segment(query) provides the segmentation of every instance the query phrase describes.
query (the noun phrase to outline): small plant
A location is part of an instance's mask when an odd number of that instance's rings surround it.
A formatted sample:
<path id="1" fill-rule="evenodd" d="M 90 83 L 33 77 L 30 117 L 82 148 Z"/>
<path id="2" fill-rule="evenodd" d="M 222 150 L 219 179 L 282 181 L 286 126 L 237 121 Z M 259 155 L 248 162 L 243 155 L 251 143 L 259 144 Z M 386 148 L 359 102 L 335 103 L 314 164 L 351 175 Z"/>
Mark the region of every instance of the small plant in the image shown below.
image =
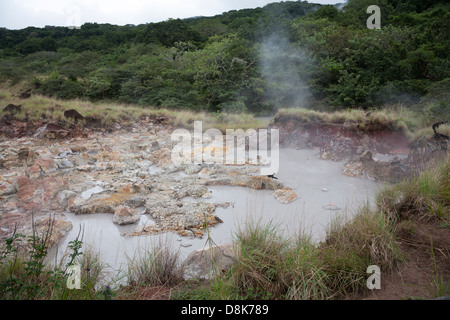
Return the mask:
<path id="1" fill-rule="evenodd" d="M 113 296 L 113 292 L 110 286 L 108 285 L 106 285 L 102 291 L 102 295 L 103 295 L 105 300 L 111 300 Z"/>
<path id="2" fill-rule="evenodd" d="M 49 223 L 48 227 L 41 235 L 37 234 L 36 229 L 33 223 L 33 234 L 28 236 L 21 235 L 14 230 L 13 235 L 5 241 L 5 247 L 0 256 L 0 299 L 55 299 L 59 300 L 76 299 L 95 299 L 96 295 L 96 285 L 98 282 L 102 267 L 96 263 L 96 259 L 90 256 L 84 256 L 81 251 L 82 243 L 78 236 L 75 240 L 71 241 L 69 245 L 68 261 L 65 266 L 62 266 L 63 258 L 59 265 L 49 268 L 44 262 L 48 249 L 48 243 L 53 226 L 53 220 L 49 218 Z M 82 288 L 70 290 L 67 286 L 68 275 L 66 272 L 68 267 L 75 264 L 79 265 L 81 270 L 81 278 Z M 19 252 L 18 245 L 21 241 L 28 244 L 29 249 L 27 253 Z"/>
<path id="3" fill-rule="evenodd" d="M 430 236 L 430 252 L 432 263 L 432 277 L 429 286 L 428 290 L 432 298 L 436 298 L 448 295 L 450 294 L 450 282 L 444 280 L 443 274 L 438 272 L 437 262 L 434 250 L 433 240 Z M 447 259 L 449 258 L 447 255 Z"/>
<path id="4" fill-rule="evenodd" d="M 176 284 L 181 280 L 182 272 L 182 267 L 180 261 L 180 255 L 179 251 L 174 250 L 169 239 L 161 239 L 161 236 L 158 242 L 154 243 L 149 250 L 145 250 L 142 256 L 139 252 L 139 256 L 130 261 L 128 267 L 128 281 L 131 286 L 142 285 L 159 286 Z"/>

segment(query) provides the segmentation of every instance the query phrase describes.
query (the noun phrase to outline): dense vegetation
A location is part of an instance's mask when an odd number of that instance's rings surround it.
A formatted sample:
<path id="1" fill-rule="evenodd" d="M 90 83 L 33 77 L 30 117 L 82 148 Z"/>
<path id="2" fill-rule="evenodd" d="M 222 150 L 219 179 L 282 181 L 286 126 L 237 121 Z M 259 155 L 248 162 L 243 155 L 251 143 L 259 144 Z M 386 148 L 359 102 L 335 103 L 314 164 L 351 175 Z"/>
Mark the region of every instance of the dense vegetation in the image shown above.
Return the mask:
<path id="1" fill-rule="evenodd" d="M 20 30 L 0 29 L 0 81 L 6 84 L 27 83 L 37 93 L 64 99 L 82 98 L 92 101 L 107 100 L 153 107 L 183 108 L 197 111 L 258 112 L 270 112 L 280 107 L 302 106 L 316 109 L 360 107 L 367 108 L 399 103 L 433 113 L 449 114 L 450 63 L 449 59 L 450 5 L 444 1 L 394 0 L 349 0 L 346 5 L 324 6 L 304 1 L 273 3 L 261 8 L 232 11 L 212 17 L 198 17 L 187 19 L 170 19 L 164 22 L 121 26 L 106 24 L 86 23 L 79 29 L 51 26 L 43 28 L 30 27 Z M 368 29 L 366 8 L 375 3 L 381 8 L 381 30 Z"/>

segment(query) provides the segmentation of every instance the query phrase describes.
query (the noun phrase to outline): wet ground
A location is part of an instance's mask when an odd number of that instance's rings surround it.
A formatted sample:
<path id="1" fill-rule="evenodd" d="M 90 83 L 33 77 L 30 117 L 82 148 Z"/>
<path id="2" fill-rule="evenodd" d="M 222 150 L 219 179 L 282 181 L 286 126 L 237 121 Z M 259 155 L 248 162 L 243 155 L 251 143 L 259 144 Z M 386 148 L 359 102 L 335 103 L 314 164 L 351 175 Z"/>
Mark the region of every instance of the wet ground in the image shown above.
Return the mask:
<path id="1" fill-rule="evenodd" d="M 214 214 L 224 222 L 209 228 L 209 236 L 215 244 L 219 245 L 231 242 L 239 228 L 244 228 L 247 222 L 261 220 L 263 224 L 272 223 L 279 226 L 279 230 L 287 236 L 296 236 L 301 232 L 312 236 L 315 241 L 321 241 L 325 235 L 327 227 L 333 220 L 342 217 L 348 217 L 355 213 L 356 209 L 367 201 L 373 203 L 374 194 L 381 184 L 364 178 L 344 176 L 342 172 L 343 163 L 319 159 L 319 149 L 306 149 L 300 150 L 280 149 L 280 168 L 276 176 L 279 181 L 296 192 L 299 198 L 287 204 L 280 203 L 273 195 L 274 190 L 257 190 L 245 187 L 233 186 L 208 186 L 212 196 L 210 199 L 187 197 L 180 199 L 184 202 L 229 202 L 233 204 L 225 208 L 217 207 Z M 73 227 L 60 242 L 58 246 L 59 257 L 69 241 L 75 239 L 81 227 L 83 231 L 83 242 L 86 247 L 92 247 L 100 253 L 101 261 L 115 270 L 127 271 L 127 261 L 156 241 L 158 237 L 164 237 L 172 241 L 174 250 L 180 250 L 183 259 L 191 252 L 207 245 L 208 237 L 206 233 L 202 238 L 181 236 L 171 232 L 155 235 L 128 236 L 136 229 L 136 225 L 121 226 L 113 223 L 111 213 L 81 215 L 65 212 L 66 219 L 72 222 Z M 139 226 L 150 225 L 155 223 L 147 213 L 140 217 Z M 86 197 L 102 190 L 101 186 L 96 185 L 82 194 Z M 179 174 L 179 179 L 190 178 L 183 172 Z M 153 172 L 158 172 L 157 168 L 152 168 Z"/>

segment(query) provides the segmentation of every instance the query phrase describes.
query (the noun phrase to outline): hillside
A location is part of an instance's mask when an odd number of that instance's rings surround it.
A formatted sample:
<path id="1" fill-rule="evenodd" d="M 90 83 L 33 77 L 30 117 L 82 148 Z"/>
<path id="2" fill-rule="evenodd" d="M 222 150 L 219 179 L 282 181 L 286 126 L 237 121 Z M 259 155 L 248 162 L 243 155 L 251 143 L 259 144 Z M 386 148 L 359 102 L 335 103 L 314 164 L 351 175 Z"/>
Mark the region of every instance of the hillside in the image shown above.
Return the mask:
<path id="1" fill-rule="evenodd" d="M 320 110 L 348 108 L 371 108 L 394 104 L 401 104 L 442 118 L 449 114 L 449 39 L 450 5 L 444 1 L 421 1 L 409 0 L 385 1 L 350 0 L 342 9 L 299 1 L 273 3 L 260 8 L 230 11 L 213 17 L 196 17 L 188 19 L 172 19 L 157 23 L 121 26 L 106 24 L 87 23 L 76 29 L 54 26 L 16 30 L 0 29 L 0 81 L 6 86 L 20 84 L 23 90 L 56 98 L 128 103 L 155 108 L 189 109 L 194 111 L 271 113 L 281 107 L 304 107 Z M 365 25 L 369 15 L 365 12 L 369 3 L 381 6 L 382 30 L 369 30 Z"/>

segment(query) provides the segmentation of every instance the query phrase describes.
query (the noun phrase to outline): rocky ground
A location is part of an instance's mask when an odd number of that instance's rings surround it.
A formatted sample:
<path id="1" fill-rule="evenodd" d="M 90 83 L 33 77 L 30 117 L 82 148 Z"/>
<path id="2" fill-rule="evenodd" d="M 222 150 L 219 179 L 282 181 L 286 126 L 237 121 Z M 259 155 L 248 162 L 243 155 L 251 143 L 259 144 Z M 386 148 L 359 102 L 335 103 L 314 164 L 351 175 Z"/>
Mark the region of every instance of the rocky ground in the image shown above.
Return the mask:
<path id="1" fill-rule="evenodd" d="M 230 206 L 232 202 L 219 203 L 212 201 L 209 186 L 224 185 L 273 190 L 273 196 L 281 203 L 290 203 L 298 198 L 297 194 L 276 179 L 260 175 L 259 167 L 250 161 L 242 165 L 206 164 L 208 163 L 174 165 L 170 155 L 174 144 L 171 140 L 172 126 L 163 119 L 140 119 L 132 127 L 122 128 L 118 123 L 106 128 L 82 127 L 74 123 L 37 121 L 27 122 L 3 117 L 0 125 L 0 244 L 15 232 L 27 235 L 33 234 L 32 220 L 37 231 L 43 233 L 51 227 L 50 246 L 56 244 L 73 227 L 66 214 L 82 214 L 111 213 L 111 223 L 136 225 L 128 236 L 136 236 L 161 233 L 169 231 L 188 237 L 203 237 L 205 223 L 211 226 L 223 222 L 215 213 L 216 208 Z M 303 148 L 315 147 L 320 149 L 320 158 L 325 160 L 344 161 L 343 174 L 353 176 L 360 176 L 379 181 L 395 182 L 414 171 L 411 163 L 417 162 L 417 152 L 413 152 L 405 137 L 398 132 L 360 131 L 353 123 L 337 124 L 302 124 L 292 120 L 270 125 L 280 130 L 280 147 Z M 188 273 L 195 277 L 208 277 L 209 268 L 203 250 L 197 250 L 188 259 Z M 222 269 L 234 261 L 225 247 L 217 250 Z M 144 225 L 138 223 L 141 215 L 147 215 L 151 223 Z M 259 159 L 262 165 L 265 159 Z"/>
<path id="2" fill-rule="evenodd" d="M 27 235 L 32 233 L 32 218 L 38 231 L 43 231 L 52 224 L 53 230 L 50 245 L 55 244 L 72 226 L 65 216 L 69 213 L 80 214 L 111 213 L 111 223 L 124 224 L 136 224 L 136 229 L 128 235 L 135 236 L 172 231 L 184 236 L 202 237 L 205 223 L 212 226 L 222 221 L 214 212 L 217 207 L 226 207 L 233 203 L 207 202 L 211 196 L 208 185 L 229 185 L 274 190 L 274 195 L 282 204 L 297 200 L 296 193 L 275 179 L 260 175 L 256 165 L 186 164 L 175 166 L 170 156 L 173 145 L 171 138 L 172 126 L 148 119 L 138 122 L 131 128 L 123 130 L 118 123 L 112 130 L 92 130 L 68 123 L 47 123 L 40 121 L 29 123 L 9 119 L 3 121 L 0 136 L 0 238 L 4 240 L 15 232 Z M 149 215 L 151 224 L 137 227 L 141 214 Z M 192 198 L 205 200 L 192 202 Z"/>

